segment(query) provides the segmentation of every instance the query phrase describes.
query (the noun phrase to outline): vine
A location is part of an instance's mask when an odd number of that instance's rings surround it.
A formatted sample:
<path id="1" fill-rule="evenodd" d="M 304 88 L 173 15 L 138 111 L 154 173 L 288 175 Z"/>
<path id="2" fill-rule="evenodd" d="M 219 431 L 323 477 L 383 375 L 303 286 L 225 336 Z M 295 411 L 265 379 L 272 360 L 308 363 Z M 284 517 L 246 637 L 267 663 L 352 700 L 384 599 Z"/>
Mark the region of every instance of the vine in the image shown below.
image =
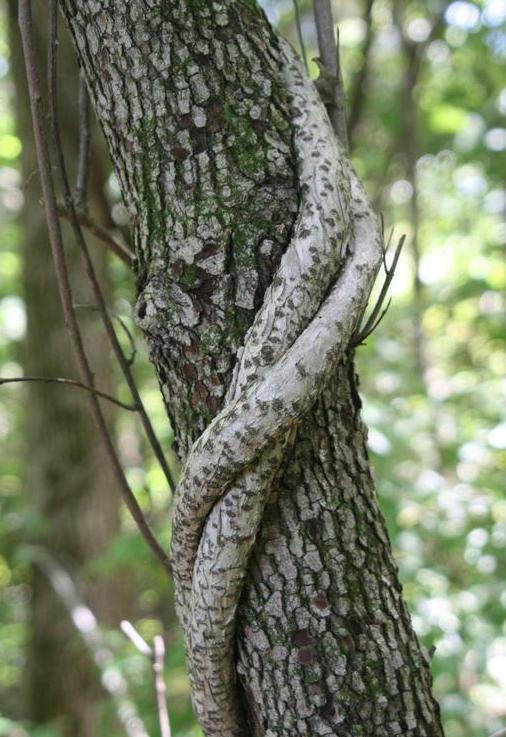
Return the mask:
<path id="1" fill-rule="evenodd" d="M 195 444 L 187 460 L 177 491 L 173 525 L 172 556 L 178 615 L 184 627 L 195 711 L 207 736 L 245 737 L 247 729 L 238 698 L 233 657 L 234 621 L 249 558 L 269 495 L 286 453 L 296 437 L 298 423 L 317 398 L 343 355 L 350 350 L 382 257 L 381 229 L 343 149 L 336 139 L 327 114 L 317 92 L 288 43 L 280 40 L 285 81 L 290 98 L 295 151 L 297 156 L 300 199 L 298 215 L 288 248 L 240 352 L 225 405 Z"/>

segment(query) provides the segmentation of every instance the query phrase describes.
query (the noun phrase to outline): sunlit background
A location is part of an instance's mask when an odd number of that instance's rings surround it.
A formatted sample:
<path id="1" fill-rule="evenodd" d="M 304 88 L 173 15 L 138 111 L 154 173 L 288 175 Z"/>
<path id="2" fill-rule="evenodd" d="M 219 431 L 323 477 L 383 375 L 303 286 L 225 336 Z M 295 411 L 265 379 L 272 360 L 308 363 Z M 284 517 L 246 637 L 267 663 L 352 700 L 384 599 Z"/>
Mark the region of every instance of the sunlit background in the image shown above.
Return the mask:
<path id="1" fill-rule="evenodd" d="M 505 287 L 506 193 L 504 187 L 506 137 L 505 114 L 506 3 L 502 0 L 451 1 L 398 2 L 375 0 L 370 25 L 364 20 L 367 2 L 344 0 L 333 4 L 340 31 L 341 58 L 349 109 L 357 115 L 352 132 L 352 159 L 378 210 L 383 213 L 386 235 L 394 228 L 392 243 L 406 233 L 406 245 L 393 281 L 391 309 L 357 356 L 369 443 L 380 497 L 416 630 L 426 647 L 435 647 L 432 670 L 447 737 L 485 737 L 506 724 L 506 542 Z M 30 592 L 28 559 L 23 548 L 37 522 L 22 487 L 23 429 L 29 418 L 23 385 L 0 386 L 0 737 L 58 737 L 56 727 L 31 728 L 22 707 L 22 681 Z M 26 323 L 21 289 L 20 224 L 18 218 L 25 197 L 18 161 L 23 144 L 16 132 L 5 18 L 0 12 L 0 376 L 20 376 L 19 354 Z M 125 513 L 122 533 L 83 575 L 129 567 L 137 610 L 132 616 L 138 629 L 148 639 L 163 629 L 167 640 L 168 698 L 175 737 L 201 735 L 192 719 L 181 644 L 163 577 Z M 165 543 L 168 538 L 167 522 L 170 500 L 163 476 L 142 442 L 132 416 L 121 413 L 117 423 L 118 443 L 130 482 Z M 152 734 L 156 733 L 148 661 L 117 631 L 104 632 L 114 657 L 107 667 L 110 676 L 118 668 L 128 680 L 130 693 Z M 172 437 L 141 337 L 137 334 L 136 376 L 165 448 Z M 123 265 L 110 261 L 114 308 L 135 331 L 131 317 L 134 286 Z M 262 2 L 271 22 L 300 49 L 292 0 Z M 315 39 L 310 3 L 299 0 L 300 26 L 312 77 L 316 76 Z M 101 737 L 121 734 L 111 717 L 112 705 L 104 700 Z M 108 191 L 116 222 L 124 217 L 113 178 Z M 356 88 L 366 55 L 368 68 L 357 99 Z M 409 74 L 409 59 L 415 59 L 415 74 Z M 120 386 L 119 395 L 128 399 L 126 388 Z"/>

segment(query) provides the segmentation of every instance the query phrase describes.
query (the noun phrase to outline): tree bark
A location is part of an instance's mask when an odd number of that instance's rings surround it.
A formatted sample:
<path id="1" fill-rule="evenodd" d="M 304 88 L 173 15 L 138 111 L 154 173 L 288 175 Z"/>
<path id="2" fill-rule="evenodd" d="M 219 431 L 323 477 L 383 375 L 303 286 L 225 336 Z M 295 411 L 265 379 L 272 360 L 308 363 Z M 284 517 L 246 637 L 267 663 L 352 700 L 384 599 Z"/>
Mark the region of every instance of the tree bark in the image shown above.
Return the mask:
<path id="1" fill-rule="evenodd" d="M 286 58 L 279 41 L 254 2 L 196 2 L 61 0 L 131 216 L 137 254 L 137 317 L 146 337 L 186 469 L 180 488 L 174 528 L 176 581 L 190 660 L 196 710 L 207 735 L 264 737 L 306 735 L 438 737 L 442 734 L 437 706 L 432 697 L 428 661 L 418 643 L 405 609 L 385 527 L 374 493 L 353 367 L 352 318 L 345 313 L 335 331 L 348 337 L 326 372 L 281 376 L 280 369 L 299 348 L 302 324 L 289 339 L 290 319 L 275 309 L 265 330 L 268 338 L 249 366 L 238 348 L 253 335 L 246 332 L 284 284 L 279 275 L 266 294 L 283 254 L 297 238 L 310 238 L 311 230 L 302 234 L 297 214 L 311 188 L 301 177 L 304 130 L 292 146 L 295 110 L 285 79 Z M 336 227 L 333 255 L 337 281 L 331 279 L 305 323 L 310 327 L 322 316 L 340 280 L 345 280 L 361 245 L 348 249 L 346 239 L 371 216 L 341 149 L 335 171 L 343 177 L 317 193 L 323 201 L 336 187 L 342 214 L 321 227 Z M 243 544 L 237 529 L 247 509 L 255 475 L 267 497 L 251 496 L 260 519 L 244 535 L 253 546 L 243 586 L 241 570 L 231 583 L 226 567 L 206 565 L 206 553 L 213 547 Z M 255 396 L 261 379 L 269 390 L 276 369 L 279 392 L 284 384 L 294 391 L 306 381 L 311 390 L 288 406 L 269 393 L 265 414 L 281 417 L 278 434 L 259 412 L 245 421 L 228 447 L 223 437 L 228 428 L 240 427 L 247 399 L 233 395 L 238 383 L 236 362 L 250 396 Z M 231 586 L 243 590 L 236 617 L 222 626 L 236 634 L 232 668 L 228 671 L 229 645 L 209 639 L 217 634 L 212 622 Z M 219 573 L 228 581 L 215 609 L 190 609 L 205 589 L 205 578 Z M 203 533 L 188 593 L 184 569 L 184 535 L 195 546 L 193 525 Z M 364 299 L 375 265 L 363 262 L 353 278 Z M 326 271 L 316 242 L 309 265 L 309 282 Z M 223 653 L 223 672 L 200 675 Z M 206 465 L 214 440 L 223 451 L 216 464 Z M 231 522 L 229 538 L 217 520 Z M 193 493 L 201 494 L 202 505 L 193 507 Z M 208 491 L 223 476 L 223 489 Z M 310 145 L 314 120 L 307 118 Z M 186 513 L 188 532 L 178 524 Z M 232 448 L 235 441 L 238 455 L 235 469 Z M 277 324 L 283 335 L 273 340 Z M 278 343 L 285 352 L 278 362 Z M 192 508 L 203 520 L 191 519 Z M 327 354 L 312 357 L 323 363 Z"/>
<path id="2" fill-rule="evenodd" d="M 29 541 L 45 548 L 64 567 L 74 573 L 83 584 L 82 595 L 103 624 L 115 626 L 127 615 L 131 604 L 127 578 L 122 574 L 106 577 L 95 574 L 92 581 L 82 569 L 98 557 L 119 531 L 119 501 L 89 414 L 86 398 L 72 388 L 34 383 L 27 386 L 25 427 L 26 449 L 25 489 L 38 517 L 37 525 Z M 99 702 L 103 697 L 98 674 L 63 603 L 38 564 L 34 563 L 32 570 L 32 596 L 30 606 L 30 630 L 25 673 L 27 717 L 37 725 L 55 723 L 65 737 L 96 737 Z M 22 362 L 26 376 L 76 376 L 75 366 L 64 322 L 47 240 L 47 231 L 37 178 L 33 176 L 37 169 L 24 67 L 16 19 L 18 2 L 8 2 L 12 57 L 12 69 L 17 95 L 15 102 L 17 130 L 23 141 L 22 168 L 25 202 L 22 214 L 23 289 L 27 318 L 27 330 Z M 65 155 L 72 161 L 76 161 L 78 120 L 77 109 L 78 71 L 68 34 L 61 39 L 60 53 L 65 62 L 63 123 Z M 97 314 L 88 310 L 81 314 L 100 386 L 111 393 L 115 390 L 110 357 L 97 338 L 99 328 Z M 95 148 L 92 166 L 92 206 L 104 214 L 103 188 L 106 168 L 101 160 L 104 154 Z M 88 304 L 92 301 L 89 290 L 83 287 L 79 254 L 69 249 L 70 272 L 75 282 L 77 301 Z M 47 42 L 47 10 L 40 3 L 35 11 L 36 40 L 42 69 Z M 103 246 L 96 246 L 96 262 L 104 281 L 106 264 Z"/>

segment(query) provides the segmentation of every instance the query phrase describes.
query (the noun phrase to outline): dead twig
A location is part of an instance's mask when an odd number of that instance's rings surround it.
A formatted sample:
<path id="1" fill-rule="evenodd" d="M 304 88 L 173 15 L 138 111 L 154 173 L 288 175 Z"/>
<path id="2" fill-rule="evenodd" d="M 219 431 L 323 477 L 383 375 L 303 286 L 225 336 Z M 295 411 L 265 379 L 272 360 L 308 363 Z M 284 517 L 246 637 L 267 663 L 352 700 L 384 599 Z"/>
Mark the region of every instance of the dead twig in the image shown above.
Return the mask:
<path id="1" fill-rule="evenodd" d="M 366 25 L 366 35 L 361 49 L 363 60 L 360 69 L 357 74 L 350 97 L 348 124 L 347 130 L 350 148 L 352 148 L 355 134 L 361 119 L 364 103 L 366 99 L 365 90 L 369 74 L 371 50 L 374 38 L 374 27 L 372 21 L 372 12 L 374 0 L 367 0 L 363 19 Z"/>
<path id="2" fill-rule="evenodd" d="M 164 677 L 165 644 L 163 638 L 159 635 L 155 635 L 154 640 L 153 671 L 154 673 L 155 689 L 161 737 L 171 737 L 170 724 L 166 696 L 166 685 Z"/>
<path id="3" fill-rule="evenodd" d="M 93 613 L 80 596 L 77 587 L 69 573 L 43 548 L 33 546 L 27 550 L 34 564 L 38 566 L 45 576 L 62 603 L 79 633 L 102 677 L 101 681 L 103 686 L 111 695 L 119 721 L 122 725 L 127 737 L 149 737 L 134 703 L 127 695 L 129 685 L 116 663 L 117 659 L 109 647 Z"/>
<path id="4" fill-rule="evenodd" d="M 302 25 L 301 20 L 300 9 L 298 0 L 293 0 L 295 19 L 300 49 L 306 71 L 308 73 L 308 64 L 306 51 L 305 44 L 302 31 Z"/>
<path id="5" fill-rule="evenodd" d="M 132 623 L 127 620 L 124 620 L 119 624 L 123 632 L 141 654 L 147 656 L 151 660 L 154 682 L 158 717 L 161 737 L 171 737 L 170 720 L 167 706 L 166 693 L 166 686 L 164 675 L 165 644 L 162 636 L 156 635 L 153 641 L 153 648 L 149 645 L 135 628 Z"/>
<path id="6" fill-rule="evenodd" d="M 55 191 L 44 123 L 45 120 L 34 45 L 31 8 L 31 0 L 19 0 L 18 17 L 27 77 L 36 152 L 47 219 L 49 239 L 64 316 L 65 323 L 70 336 L 81 378 L 82 383 L 94 388 L 94 379 L 88 360 L 73 305 L 72 293 L 56 204 Z M 106 424 L 97 396 L 90 391 L 89 395 L 92 412 L 124 500 L 138 527 L 150 547 L 169 575 L 171 575 L 171 566 L 168 558 L 149 525 L 126 479 Z M 55 28 L 57 7 L 55 0 L 50 0 L 51 40 L 51 57 L 54 51 L 56 40 Z M 51 66 L 54 73 L 53 62 L 51 58 Z"/>
<path id="7" fill-rule="evenodd" d="M 374 307 L 369 317 L 366 322 L 360 329 L 354 341 L 354 346 L 360 345 L 377 327 L 385 315 L 391 303 L 390 298 L 386 306 L 382 311 L 382 307 L 394 275 L 397 265 L 405 240 L 405 234 L 399 239 L 390 268 L 387 266 L 385 257 L 388 246 L 384 249 L 384 254 L 383 261 L 385 272 L 385 279 L 379 295 Z"/>
<path id="8" fill-rule="evenodd" d="M 122 631 L 140 653 L 152 659 L 153 653 L 152 649 L 150 646 L 144 639 L 130 621 L 126 620 L 122 620 L 120 623 L 120 627 Z"/>
<path id="9" fill-rule="evenodd" d="M 57 377 L 44 377 L 24 376 L 22 377 L 10 377 L 8 378 L 0 377 L 0 385 L 15 383 L 31 382 L 51 384 L 60 384 L 72 386 L 83 389 L 124 409 L 130 411 L 137 411 L 137 406 L 124 403 L 112 396 L 93 387 L 73 379 Z"/>
<path id="10" fill-rule="evenodd" d="M 335 34 L 334 25 L 330 0 L 314 0 L 313 6 L 320 58 L 320 80 L 332 90 L 331 98 L 322 99 L 326 105 L 333 128 L 346 151 L 348 150 L 348 140 L 346 120 L 346 109 L 340 61 L 339 46 L 339 36 Z"/>
<path id="11" fill-rule="evenodd" d="M 129 366 L 133 365 L 137 353 L 137 349 L 134 337 L 121 315 L 109 309 L 108 311 L 111 317 L 117 321 L 123 330 L 130 344 L 131 350 L 130 356 L 126 359 Z M 74 309 L 85 309 L 96 312 L 101 310 L 97 305 L 85 304 L 74 304 Z"/>

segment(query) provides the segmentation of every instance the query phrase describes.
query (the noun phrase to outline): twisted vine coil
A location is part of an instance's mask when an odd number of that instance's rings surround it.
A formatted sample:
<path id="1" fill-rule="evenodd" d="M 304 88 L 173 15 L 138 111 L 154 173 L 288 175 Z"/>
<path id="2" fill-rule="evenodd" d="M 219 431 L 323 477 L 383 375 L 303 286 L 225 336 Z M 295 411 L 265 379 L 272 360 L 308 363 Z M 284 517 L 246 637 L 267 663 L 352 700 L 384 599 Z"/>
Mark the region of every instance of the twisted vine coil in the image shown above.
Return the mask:
<path id="1" fill-rule="evenodd" d="M 277 272 L 241 349 L 223 409 L 192 447 L 177 490 L 173 524 L 172 555 L 178 615 L 185 633 L 194 708 L 207 737 L 243 737 L 247 732 L 238 702 L 233 654 L 235 615 L 250 555 L 271 489 L 288 447 L 294 441 L 297 424 L 318 397 L 328 377 L 349 347 L 363 314 L 381 260 L 382 248 L 379 224 L 343 149 L 339 146 L 319 95 L 290 46 L 280 39 L 281 55 L 292 117 L 293 143 L 297 159 L 299 191 L 299 209 L 292 236 Z"/>

